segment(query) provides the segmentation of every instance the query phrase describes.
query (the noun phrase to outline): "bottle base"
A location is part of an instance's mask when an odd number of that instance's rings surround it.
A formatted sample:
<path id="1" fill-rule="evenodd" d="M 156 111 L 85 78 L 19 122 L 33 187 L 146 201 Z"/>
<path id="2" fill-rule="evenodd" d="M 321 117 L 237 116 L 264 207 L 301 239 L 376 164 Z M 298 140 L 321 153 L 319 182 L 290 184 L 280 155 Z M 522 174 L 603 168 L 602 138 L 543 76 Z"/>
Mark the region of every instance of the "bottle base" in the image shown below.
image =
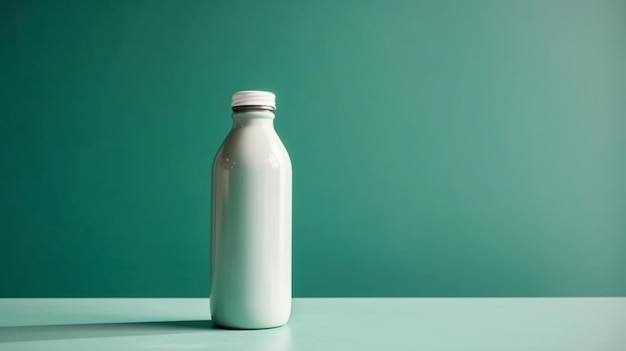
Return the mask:
<path id="1" fill-rule="evenodd" d="M 278 325 L 262 326 L 248 326 L 234 325 L 224 324 L 219 322 L 213 321 L 213 323 L 214 327 L 219 329 L 234 330 L 255 330 L 274 329 L 279 328 L 287 324 L 288 323 L 276 324 Z"/>

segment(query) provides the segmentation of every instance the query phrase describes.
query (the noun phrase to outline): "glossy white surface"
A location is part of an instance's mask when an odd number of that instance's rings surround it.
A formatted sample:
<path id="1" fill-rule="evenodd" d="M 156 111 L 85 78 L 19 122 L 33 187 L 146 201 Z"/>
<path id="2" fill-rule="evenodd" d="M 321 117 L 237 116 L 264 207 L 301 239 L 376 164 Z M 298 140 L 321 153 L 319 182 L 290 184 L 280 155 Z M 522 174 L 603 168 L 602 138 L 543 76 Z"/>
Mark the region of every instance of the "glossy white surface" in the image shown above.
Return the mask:
<path id="1" fill-rule="evenodd" d="M 256 110 L 233 113 L 234 126 L 216 156 L 213 166 L 213 207 L 211 288 L 211 312 L 213 320 L 216 324 L 233 328 L 251 329 L 275 327 L 285 324 L 289 318 L 291 307 L 291 198 L 292 176 L 291 163 L 286 150 L 273 127 L 274 114 L 269 111 Z"/>

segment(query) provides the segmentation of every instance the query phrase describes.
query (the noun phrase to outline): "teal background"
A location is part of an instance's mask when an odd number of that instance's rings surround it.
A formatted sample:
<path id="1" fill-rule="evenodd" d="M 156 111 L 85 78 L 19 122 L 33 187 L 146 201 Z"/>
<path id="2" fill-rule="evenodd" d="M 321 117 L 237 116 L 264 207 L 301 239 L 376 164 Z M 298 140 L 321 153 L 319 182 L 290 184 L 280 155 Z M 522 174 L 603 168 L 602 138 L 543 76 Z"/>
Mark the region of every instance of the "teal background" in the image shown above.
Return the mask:
<path id="1" fill-rule="evenodd" d="M 270 89 L 278 94 L 277 128 L 292 157 L 294 172 L 294 296 L 626 296 L 626 1 L 590 1 L 356 1 L 138 1 L 1 1 L 0 5 L 0 297 L 113 296 L 207 296 L 209 291 L 210 165 L 215 152 L 230 128 L 229 96 L 238 89 Z"/>

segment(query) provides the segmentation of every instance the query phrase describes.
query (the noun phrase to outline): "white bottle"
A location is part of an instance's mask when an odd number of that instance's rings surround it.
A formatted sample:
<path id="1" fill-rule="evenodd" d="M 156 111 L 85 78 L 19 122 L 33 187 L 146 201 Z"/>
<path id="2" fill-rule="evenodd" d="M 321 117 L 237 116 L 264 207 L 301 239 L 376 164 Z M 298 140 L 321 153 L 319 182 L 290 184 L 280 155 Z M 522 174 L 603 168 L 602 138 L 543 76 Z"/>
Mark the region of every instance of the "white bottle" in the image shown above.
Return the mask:
<path id="1" fill-rule="evenodd" d="M 210 303 L 213 322 L 218 326 L 240 329 L 256 329 L 278 327 L 288 322 L 291 310 L 291 223 L 292 171 L 289 156 L 274 128 L 275 95 L 269 92 L 257 91 L 241 91 L 234 94 L 232 99 L 233 127 L 217 153 L 213 165 L 211 267 L 211 288 Z"/>

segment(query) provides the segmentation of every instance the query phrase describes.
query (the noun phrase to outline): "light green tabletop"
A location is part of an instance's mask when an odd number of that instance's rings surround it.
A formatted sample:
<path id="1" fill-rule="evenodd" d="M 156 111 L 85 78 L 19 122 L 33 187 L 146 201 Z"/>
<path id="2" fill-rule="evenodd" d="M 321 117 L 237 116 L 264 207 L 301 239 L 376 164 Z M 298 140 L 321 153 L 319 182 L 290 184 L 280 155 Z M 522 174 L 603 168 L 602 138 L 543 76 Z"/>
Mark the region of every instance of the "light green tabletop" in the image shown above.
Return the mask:
<path id="1" fill-rule="evenodd" d="M 208 299 L 0 299 L 0 350 L 199 350 L 500 350 L 626 350 L 626 298 L 346 298 L 327 298 L 323 299 L 294 299 L 292 318 L 287 326 L 275 329 L 251 331 L 222 330 L 214 328 L 210 320 Z"/>

